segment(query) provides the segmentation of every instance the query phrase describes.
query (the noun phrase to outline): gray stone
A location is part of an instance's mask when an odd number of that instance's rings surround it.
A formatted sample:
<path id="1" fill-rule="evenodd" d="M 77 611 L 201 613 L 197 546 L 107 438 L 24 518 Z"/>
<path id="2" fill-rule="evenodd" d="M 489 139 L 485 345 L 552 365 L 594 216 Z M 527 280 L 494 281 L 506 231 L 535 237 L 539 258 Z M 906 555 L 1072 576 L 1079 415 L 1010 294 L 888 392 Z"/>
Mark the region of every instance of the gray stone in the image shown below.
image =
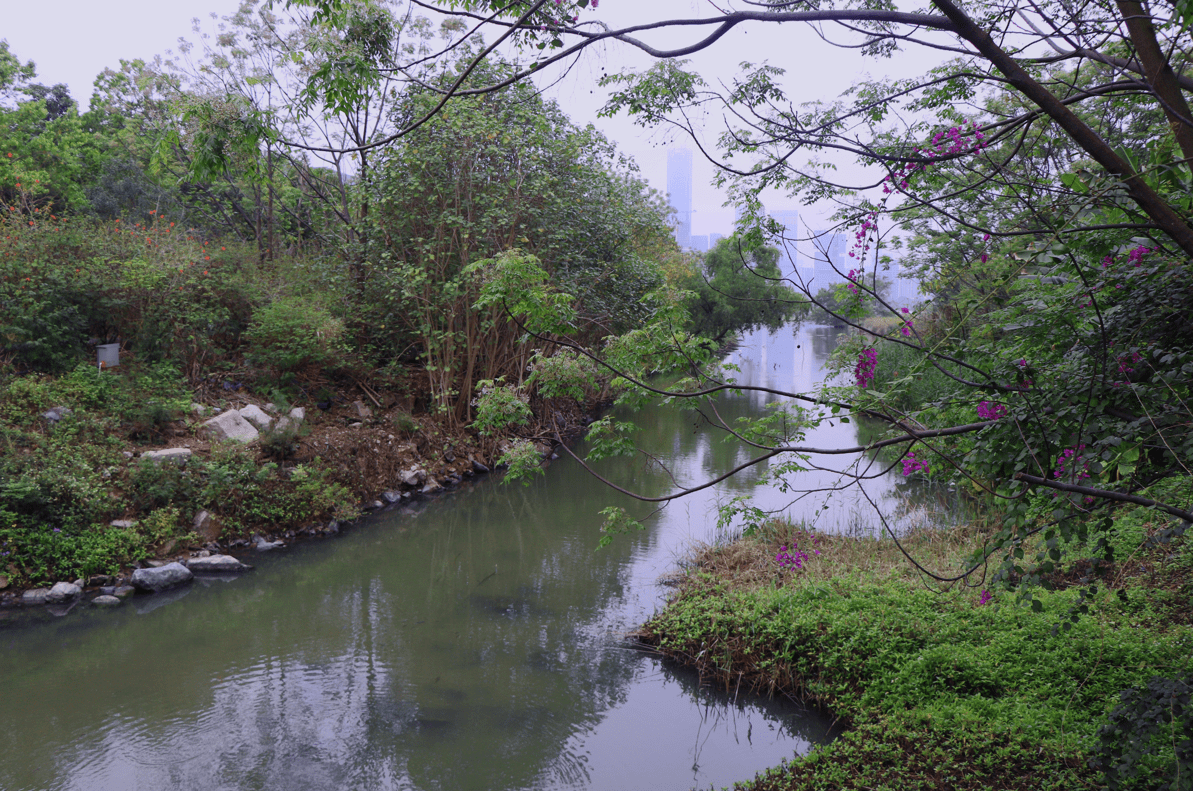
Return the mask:
<path id="1" fill-rule="evenodd" d="M 305 409 L 302 407 L 294 407 L 288 412 L 288 417 L 300 424 L 305 421 Z"/>
<path id="2" fill-rule="evenodd" d="M 177 562 L 173 562 L 158 568 L 139 569 L 133 572 L 132 579 L 132 586 L 138 590 L 150 592 L 157 592 L 190 582 L 194 575 L 187 567 Z"/>
<path id="3" fill-rule="evenodd" d="M 268 429 L 274 420 L 259 407 L 255 405 L 248 405 L 238 410 L 239 414 L 261 432 Z"/>
<path id="4" fill-rule="evenodd" d="M 340 529 L 338 521 L 330 521 L 327 526 L 325 532 L 332 534 L 338 534 Z"/>
<path id="5" fill-rule="evenodd" d="M 21 600 L 23 604 L 30 605 L 41 605 L 47 602 L 50 589 L 46 588 L 40 588 L 25 591 L 22 595 Z"/>
<path id="6" fill-rule="evenodd" d="M 160 568 L 170 564 L 171 561 L 160 560 L 154 559 L 144 561 L 147 567 L 152 568 Z"/>
<path id="7" fill-rule="evenodd" d="M 63 406 L 57 406 L 40 415 L 45 419 L 51 423 L 56 423 L 64 417 L 69 415 L 73 412 L 69 407 Z"/>
<path id="8" fill-rule="evenodd" d="M 132 520 L 122 519 L 120 520 L 114 520 L 109 523 L 112 527 L 127 529 L 133 528 L 138 524 L 137 520 Z"/>
<path id="9" fill-rule="evenodd" d="M 201 404 L 195 402 L 191 402 L 190 406 L 191 412 L 200 417 L 207 413 L 207 407 Z"/>
<path id="10" fill-rule="evenodd" d="M 184 465 L 193 453 L 189 448 L 167 448 L 167 449 L 147 451 L 142 454 L 141 458 L 148 461 L 159 464 L 165 462 L 173 463 L 179 465 Z"/>
<path id="11" fill-rule="evenodd" d="M 415 468 L 402 471 L 399 475 L 403 483 L 409 486 L 416 486 L 426 482 L 426 473 L 424 470 Z"/>
<path id="12" fill-rule="evenodd" d="M 433 493 L 441 489 L 443 487 L 434 479 L 432 478 L 427 480 L 426 484 L 421 491 L 424 495 Z"/>
<path id="13" fill-rule="evenodd" d="M 382 496 L 384 500 L 388 503 L 392 504 L 401 501 L 401 494 L 397 492 L 391 491 L 385 491 Z"/>
<path id="14" fill-rule="evenodd" d="M 246 443 L 254 441 L 260 436 L 257 429 L 240 415 L 237 410 L 230 410 L 202 423 L 202 429 L 206 435 L 213 439 Z"/>
<path id="15" fill-rule="evenodd" d="M 192 558 L 187 562 L 187 566 L 192 572 L 203 573 L 221 573 L 247 570 L 248 566 L 240 562 L 237 558 L 227 555 L 209 555 L 211 556 Z"/>
<path id="16" fill-rule="evenodd" d="M 112 595 L 118 598 L 123 599 L 131 595 L 135 592 L 135 588 L 127 585 L 117 586 L 113 591 Z"/>
<path id="17" fill-rule="evenodd" d="M 364 404 L 361 400 L 353 401 L 353 407 L 357 416 L 362 419 L 372 418 L 373 414 L 372 411 L 368 405 Z"/>
<path id="18" fill-rule="evenodd" d="M 102 607 L 109 607 L 121 604 L 122 600 L 113 595 L 108 595 L 106 594 L 98 596 L 91 600 L 91 604 Z"/>
<path id="19" fill-rule="evenodd" d="M 271 402 L 265 404 L 263 408 L 267 412 L 277 412 L 277 406 Z"/>
<path id="20" fill-rule="evenodd" d="M 259 552 L 264 552 L 284 547 L 285 545 L 283 541 L 270 542 L 262 538 L 258 537 L 256 542 L 255 549 Z"/>
<path id="21" fill-rule="evenodd" d="M 350 425 L 351 428 L 359 428 L 363 426 L 363 423 L 358 421 L 351 424 Z"/>
<path id="22" fill-rule="evenodd" d="M 472 463 L 472 469 L 477 473 L 486 473 L 490 472 L 489 467 L 479 461 L 473 460 Z"/>
<path id="23" fill-rule="evenodd" d="M 378 510 L 384 507 L 384 503 L 380 500 L 374 500 L 365 505 L 365 510 Z"/>
<path id="24" fill-rule="evenodd" d="M 209 543 L 218 539 L 222 531 L 221 527 L 207 510 L 201 510 L 195 517 L 193 521 L 193 532 L 205 543 Z"/>
<path id="25" fill-rule="evenodd" d="M 81 587 L 73 583 L 67 582 L 57 582 L 49 591 L 46 596 L 46 603 L 61 603 L 78 598 L 82 593 Z"/>
<path id="26" fill-rule="evenodd" d="M 135 453 L 128 451 L 122 451 L 122 455 L 126 460 L 130 460 L 135 457 Z"/>

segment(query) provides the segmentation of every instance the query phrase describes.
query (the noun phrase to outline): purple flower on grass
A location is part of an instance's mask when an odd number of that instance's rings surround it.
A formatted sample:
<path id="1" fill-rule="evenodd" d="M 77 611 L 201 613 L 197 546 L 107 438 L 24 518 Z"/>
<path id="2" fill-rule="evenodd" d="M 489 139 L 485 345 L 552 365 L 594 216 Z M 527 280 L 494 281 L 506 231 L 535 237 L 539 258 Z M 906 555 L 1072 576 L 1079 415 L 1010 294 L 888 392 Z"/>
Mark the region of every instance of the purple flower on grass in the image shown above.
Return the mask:
<path id="1" fill-rule="evenodd" d="M 979 605 L 985 605 L 989 603 L 993 598 L 993 597 L 987 590 L 983 589 L 980 596 Z"/>

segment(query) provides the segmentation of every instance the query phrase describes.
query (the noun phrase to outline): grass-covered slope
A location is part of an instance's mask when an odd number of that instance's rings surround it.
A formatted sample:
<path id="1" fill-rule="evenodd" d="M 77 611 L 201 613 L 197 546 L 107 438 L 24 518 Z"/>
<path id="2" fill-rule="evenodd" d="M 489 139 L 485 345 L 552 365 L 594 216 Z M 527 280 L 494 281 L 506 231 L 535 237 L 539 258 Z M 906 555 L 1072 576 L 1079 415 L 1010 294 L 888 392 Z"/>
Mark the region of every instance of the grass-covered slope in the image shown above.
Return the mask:
<path id="1" fill-rule="evenodd" d="M 1193 554 L 1187 546 L 1150 550 L 1130 572 L 1121 567 L 1104 582 L 1096 614 L 1080 619 L 1069 631 L 1053 629 L 1076 599 L 1076 590 L 1038 591 L 1044 612 L 1017 605 L 1011 594 L 995 592 L 986 604 L 977 588 L 928 589 L 890 542 L 818 536 L 779 527 L 778 533 L 705 550 L 685 574 L 677 597 L 643 629 L 642 639 L 726 685 L 742 684 L 819 703 L 837 714 L 847 730 L 835 743 L 760 776 L 747 786 L 758 789 L 1018 789 L 1102 787 L 1102 775 L 1088 767 L 1099 727 L 1120 700 L 1120 692 L 1158 675 L 1179 676 L 1193 669 L 1193 632 L 1187 624 Z M 964 554 L 982 542 L 980 532 L 913 536 L 908 549 L 940 571 L 958 567 Z M 780 546 L 796 545 L 809 555 L 800 568 L 784 568 L 774 560 Z M 1172 752 L 1161 750 L 1154 766 L 1172 768 Z M 1141 787 L 1153 787 L 1161 775 L 1147 771 Z M 1125 591 L 1126 600 L 1106 591 L 1107 587 Z"/>

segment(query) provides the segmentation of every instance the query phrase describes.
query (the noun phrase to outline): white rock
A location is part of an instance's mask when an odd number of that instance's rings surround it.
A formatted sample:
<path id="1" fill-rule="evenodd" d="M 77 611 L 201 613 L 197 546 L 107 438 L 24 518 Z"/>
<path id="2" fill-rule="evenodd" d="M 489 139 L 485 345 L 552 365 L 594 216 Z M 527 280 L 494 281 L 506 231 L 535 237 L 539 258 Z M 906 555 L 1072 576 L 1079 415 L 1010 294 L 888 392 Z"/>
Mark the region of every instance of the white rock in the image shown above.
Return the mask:
<path id="1" fill-rule="evenodd" d="M 259 436 L 257 429 L 240 415 L 237 410 L 230 410 L 202 423 L 202 429 L 212 439 L 248 443 L 256 440 Z"/>
<path id="2" fill-rule="evenodd" d="M 400 473 L 400 477 L 402 482 L 409 486 L 416 486 L 426 482 L 426 475 L 425 471 L 417 468 L 411 468 Z"/>
<path id="3" fill-rule="evenodd" d="M 106 594 L 98 596 L 90 601 L 94 605 L 104 607 L 117 606 L 121 603 L 121 599 L 115 596 Z"/>
<path id="4" fill-rule="evenodd" d="M 301 424 L 305 419 L 305 409 L 302 407 L 294 407 L 289 411 L 288 416 L 292 419 Z"/>
<path id="5" fill-rule="evenodd" d="M 127 520 L 124 519 L 120 520 L 114 520 L 110 522 L 110 526 L 123 529 L 129 529 L 134 527 L 138 524 L 137 520 Z"/>
<path id="6" fill-rule="evenodd" d="M 239 414 L 256 428 L 260 431 L 267 430 L 274 420 L 268 414 L 259 407 L 255 405 L 248 405 L 238 410 Z"/>
<path id="7" fill-rule="evenodd" d="M 227 555 L 209 555 L 211 556 L 192 558 L 187 563 L 187 567 L 193 572 L 211 572 L 216 573 L 246 570 L 247 566 L 234 557 Z"/>
<path id="8" fill-rule="evenodd" d="M 58 406 L 52 408 L 42 415 L 43 418 L 52 423 L 56 423 L 66 416 L 72 414 L 72 410 L 68 407 L 64 406 Z"/>
<path id="9" fill-rule="evenodd" d="M 22 595 L 22 604 L 31 605 L 43 604 L 47 602 L 48 596 L 50 589 L 42 588 L 38 589 L 26 590 Z"/>
<path id="10" fill-rule="evenodd" d="M 191 402 L 190 407 L 191 411 L 196 415 L 201 417 L 207 412 L 207 408 L 203 405 L 196 402 Z"/>
<path id="11" fill-rule="evenodd" d="M 68 582 L 57 582 L 49 591 L 46 596 L 47 603 L 61 603 L 78 598 L 82 594 L 82 590 L 78 585 Z"/>
<path id="12" fill-rule="evenodd" d="M 185 464 L 192 454 L 192 451 L 188 448 L 169 448 L 165 449 L 149 451 L 143 452 L 141 458 L 158 464 L 164 462 L 168 462 L 180 465 Z"/>
<path id="13" fill-rule="evenodd" d="M 188 568 L 179 563 L 173 562 L 158 568 L 152 568 L 138 569 L 134 571 L 131 580 L 133 587 L 145 591 L 156 592 L 189 582 L 193 579 L 193 574 Z"/>

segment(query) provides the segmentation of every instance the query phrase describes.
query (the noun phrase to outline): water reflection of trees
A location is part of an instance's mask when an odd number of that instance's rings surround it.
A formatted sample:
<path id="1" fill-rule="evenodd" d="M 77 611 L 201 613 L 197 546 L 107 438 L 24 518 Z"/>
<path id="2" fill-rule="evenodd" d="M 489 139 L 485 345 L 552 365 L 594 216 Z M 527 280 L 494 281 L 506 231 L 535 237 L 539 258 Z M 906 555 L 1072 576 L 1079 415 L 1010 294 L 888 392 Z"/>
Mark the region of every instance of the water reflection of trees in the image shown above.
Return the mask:
<path id="1" fill-rule="evenodd" d="M 282 559 L 262 558 L 263 569 L 232 584 L 197 589 L 185 598 L 150 612 L 91 613 L 28 630 L 0 658 L 0 719 L 23 724 L 0 735 L 0 788 L 111 787 L 128 778 L 151 788 L 529 788 L 551 775 L 561 783 L 584 768 L 561 751 L 572 734 L 594 727 L 625 700 L 641 656 L 609 649 L 608 629 L 630 627 L 616 613 L 629 610 L 630 557 L 651 550 L 661 538 L 649 531 L 595 554 L 598 502 L 607 501 L 610 492 L 573 465 L 559 465 L 531 488 L 487 486 Z M 604 472 L 614 479 L 663 491 L 672 484 L 659 474 L 612 460 Z"/>

